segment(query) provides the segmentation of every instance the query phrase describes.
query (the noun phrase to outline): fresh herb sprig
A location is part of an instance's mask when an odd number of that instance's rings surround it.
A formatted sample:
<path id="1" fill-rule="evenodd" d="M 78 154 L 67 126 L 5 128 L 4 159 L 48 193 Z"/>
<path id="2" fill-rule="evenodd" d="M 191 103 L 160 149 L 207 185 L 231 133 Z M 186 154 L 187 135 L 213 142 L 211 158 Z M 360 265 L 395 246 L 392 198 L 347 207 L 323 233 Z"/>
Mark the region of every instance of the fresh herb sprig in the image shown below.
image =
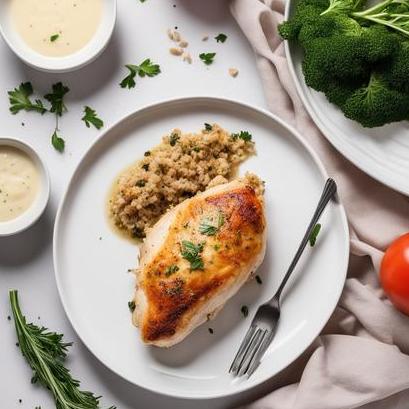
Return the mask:
<path id="1" fill-rule="evenodd" d="M 85 106 L 84 109 L 84 115 L 81 119 L 85 122 L 85 124 L 89 129 L 91 125 L 92 124 L 96 129 L 100 129 L 104 126 L 104 122 L 98 116 L 95 110 L 89 107 L 90 106 Z"/>
<path id="2" fill-rule="evenodd" d="M 189 261 L 191 270 L 204 270 L 204 263 L 201 254 L 203 252 L 204 244 L 203 242 L 198 244 L 197 245 L 189 241 L 184 240 L 182 243 L 181 256 L 188 261 Z"/>
<path id="3" fill-rule="evenodd" d="M 26 82 L 20 84 L 18 88 L 8 92 L 10 106 L 10 110 L 12 114 L 16 114 L 22 110 L 29 111 L 34 111 L 43 114 L 48 111 L 44 106 L 43 102 L 39 99 L 35 99 L 33 103 L 30 98 L 33 93 L 33 88 L 31 82 Z"/>
<path id="4" fill-rule="evenodd" d="M 9 294 L 11 309 L 13 314 L 18 341 L 18 344 L 23 355 L 33 371 L 32 383 L 38 383 L 50 390 L 54 398 L 57 409 L 98 409 L 100 397 L 95 396 L 92 392 L 79 390 L 80 382 L 72 377 L 70 372 L 64 365 L 68 350 L 72 343 L 67 343 L 63 342 L 63 335 L 53 332 L 48 331 L 46 327 L 39 327 L 32 323 L 27 322 L 20 309 L 17 290 L 11 290 Z M 109 409 L 116 409 L 113 405 Z"/>
<path id="5" fill-rule="evenodd" d="M 200 55 L 199 53 L 199 57 L 203 62 L 203 63 L 207 65 L 211 65 L 214 61 L 214 59 L 216 55 L 216 53 L 201 53 Z"/>
<path id="6" fill-rule="evenodd" d="M 129 75 L 124 78 L 119 85 L 123 88 L 127 88 L 130 89 L 135 87 L 136 83 L 135 80 L 136 76 L 143 77 L 147 76 L 149 77 L 153 77 L 157 75 L 161 72 L 159 64 L 155 64 L 149 59 L 145 59 L 140 65 L 136 65 L 128 64 L 124 66 L 130 71 Z"/>
<path id="7" fill-rule="evenodd" d="M 252 134 L 247 131 L 241 131 L 237 133 L 232 133 L 231 136 L 233 140 L 241 139 L 246 142 L 250 142 L 252 139 Z"/>

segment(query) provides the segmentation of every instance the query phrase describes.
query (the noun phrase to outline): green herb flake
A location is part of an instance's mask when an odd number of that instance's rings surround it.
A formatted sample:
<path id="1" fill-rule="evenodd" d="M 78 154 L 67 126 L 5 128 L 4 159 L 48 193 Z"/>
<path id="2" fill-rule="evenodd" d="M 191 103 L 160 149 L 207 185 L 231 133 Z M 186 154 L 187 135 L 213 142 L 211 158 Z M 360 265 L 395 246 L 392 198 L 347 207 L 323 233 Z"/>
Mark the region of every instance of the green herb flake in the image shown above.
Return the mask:
<path id="1" fill-rule="evenodd" d="M 51 42 L 55 42 L 60 36 L 59 34 L 55 34 L 50 36 L 50 40 Z"/>
<path id="2" fill-rule="evenodd" d="M 219 44 L 219 42 L 224 43 L 226 41 L 227 37 L 228 36 L 223 33 L 218 34 L 215 38 L 215 39 Z"/>
<path id="3" fill-rule="evenodd" d="M 205 129 L 207 132 L 208 132 L 212 131 L 213 127 L 212 125 L 208 123 L 204 123 Z"/>
<path id="4" fill-rule="evenodd" d="M 90 106 L 85 106 L 84 109 L 84 115 L 81 119 L 85 122 L 86 125 L 89 129 L 91 124 L 97 129 L 101 129 L 104 125 L 104 121 L 99 118 L 95 110 L 89 107 Z"/>
<path id="5" fill-rule="evenodd" d="M 176 265 L 172 265 L 168 266 L 165 272 L 165 276 L 168 277 L 172 275 L 178 271 L 179 271 L 179 267 Z"/>
<path id="6" fill-rule="evenodd" d="M 143 77 L 147 76 L 149 77 L 153 77 L 157 75 L 161 72 L 159 64 L 154 64 L 150 59 L 146 59 L 139 65 L 128 64 L 124 66 L 129 70 L 129 75 L 124 78 L 119 85 L 123 88 L 127 88 L 130 89 L 135 87 L 136 83 L 135 80 L 136 76 Z"/>
<path id="7" fill-rule="evenodd" d="M 65 140 L 58 136 L 57 131 L 55 130 L 52 136 L 51 141 L 53 146 L 57 151 L 61 153 L 64 151 L 65 147 Z"/>
<path id="8" fill-rule="evenodd" d="M 199 57 L 203 62 L 203 63 L 207 65 L 211 65 L 214 61 L 214 57 L 216 56 L 216 53 L 201 53 L 200 55 L 199 53 Z"/>
<path id="9" fill-rule="evenodd" d="M 201 222 L 199 226 L 199 232 L 204 235 L 209 236 L 214 236 L 220 229 L 223 226 L 224 222 L 224 217 L 223 213 L 219 212 L 217 218 L 217 225 L 213 224 L 213 220 L 209 218 L 204 218 Z"/>
<path id="10" fill-rule="evenodd" d="M 246 317 L 247 317 L 249 312 L 248 307 L 245 305 L 244 304 L 241 308 L 241 312 L 245 318 Z"/>
<path id="11" fill-rule="evenodd" d="M 131 313 L 133 313 L 136 307 L 135 301 L 131 300 L 133 301 L 129 301 L 128 303 L 128 307 Z"/>
<path id="12" fill-rule="evenodd" d="M 135 184 L 135 186 L 140 187 L 144 187 L 146 185 L 146 181 L 141 179 L 142 180 L 138 180 Z"/>
<path id="13" fill-rule="evenodd" d="M 191 270 L 204 270 L 204 265 L 203 260 L 201 256 L 204 246 L 204 242 L 197 244 L 197 245 L 189 241 L 182 241 L 181 252 L 182 257 L 188 261 L 189 261 Z"/>
<path id="14" fill-rule="evenodd" d="M 169 138 L 169 142 L 171 146 L 175 146 L 177 142 L 180 138 L 180 135 L 176 133 L 172 133 Z"/>
<path id="15" fill-rule="evenodd" d="M 215 244 L 214 246 L 214 250 L 217 251 L 221 250 L 220 249 L 220 245 L 219 244 Z"/>
<path id="16" fill-rule="evenodd" d="M 212 328 L 208 328 L 209 333 L 212 334 L 214 333 L 214 330 Z"/>
<path id="17" fill-rule="evenodd" d="M 309 237 L 309 242 L 311 247 L 314 247 L 316 243 L 318 235 L 319 235 L 321 228 L 321 224 L 319 223 L 317 223 L 314 227 Z"/>
<path id="18" fill-rule="evenodd" d="M 52 91 L 43 97 L 51 103 L 50 112 L 54 113 L 58 116 L 62 116 L 63 113 L 67 111 L 67 109 L 64 103 L 64 96 L 71 90 L 66 86 L 59 82 L 52 85 Z"/>
<path id="19" fill-rule="evenodd" d="M 142 167 L 145 171 L 148 171 L 149 169 L 149 164 L 143 164 Z"/>
<path id="20" fill-rule="evenodd" d="M 252 139 L 252 135 L 247 131 L 240 131 L 239 133 L 235 133 L 231 134 L 232 139 L 234 140 L 241 139 L 246 142 L 250 142 Z"/>

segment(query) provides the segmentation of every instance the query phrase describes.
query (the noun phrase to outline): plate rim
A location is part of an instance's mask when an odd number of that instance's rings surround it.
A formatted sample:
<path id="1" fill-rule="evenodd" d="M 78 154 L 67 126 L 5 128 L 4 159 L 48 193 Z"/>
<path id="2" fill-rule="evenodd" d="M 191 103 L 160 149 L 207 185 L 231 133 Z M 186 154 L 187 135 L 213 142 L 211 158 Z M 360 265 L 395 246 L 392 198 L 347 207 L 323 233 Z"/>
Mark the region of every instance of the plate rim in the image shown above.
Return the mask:
<path id="1" fill-rule="evenodd" d="M 342 293 L 347 275 L 350 251 L 349 228 L 344 206 L 338 198 L 337 207 L 343 229 L 345 253 L 342 258 L 344 263 L 342 285 L 339 286 L 337 293 L 320 327 L 320 332 L 309 339 L 304 348 L 287 364 L 282 367 L 274 374 L 260 378 L 254 385 L 244 381 L 237 390 L 211 394 L 207 393 L 191 395 L 186 393 L 182 395 L 176 390 L 170 388 L 163 390 L 158 390 L 153 387 L 139 384 L 109 366 L 102 357 L 87 344 L 77 329 L 76 322 L 68 308 L 58 269 L 58 245 L 59 230 L 64 204 L 72 186 L 75 178 L 85 160 L 97 144 L 117 127 L 135 116 L 143 115 L 152 111 L 176 104 L 203 103 L 218 103 L 238 106 L 268 117 L 288 131 L 296 141 L 302 145 L 317 167 L 324 181 L 328 175 L 320 159 L 308 142 L 304 140 L 299 132 L 276 115 L 264 109 L 239 100 L 209 95 L 200 96 L 184 96 L 161 100 L 139 107 L 115 121 L 97 138 L 90 145 L 81 156 L 70 177 L 59 202 L 53 229 L 53 259 L 54 275 L 59 297 L 68 321 L 83 344 L 92 355 L 107 368 L 122 379 L 138 387 L 159 395 L 188 400 L 207 400 L 234 396 L 260 386 L 294 362 L 312 343 L 322 330 L 330 318 L 337 305 Z"/>
<path id="2" fill-rule="evenodd" d="M 347 149 L 344 144 L 334 137 L 330 129 L 325 125 L 325 121 L 321 120 L 315 109 L 309 101 L 301 85 L 301 81 L 295 70 L 295 65 L 291 49 L 291 41 L 285 40 L 284 46 L 288 69 L 296 87 L 297 93 L 309 115 L 314 123 L 325 137 L 338 152 L 347 160 L 363 172 L 384 185 L 409 197 L 409 186 L 399 181 L 403 178 L 399 177 L 396 182 L 389 174 L 382 176 L 377 171 L 376 166 L 379 171 L 379 166 L 371 165 L 366 156 L 355 149 Z M 286 21 L 289 17 L 291 7 L 294 0 L 288 0 L 285 9 L 284 18 Z"/>

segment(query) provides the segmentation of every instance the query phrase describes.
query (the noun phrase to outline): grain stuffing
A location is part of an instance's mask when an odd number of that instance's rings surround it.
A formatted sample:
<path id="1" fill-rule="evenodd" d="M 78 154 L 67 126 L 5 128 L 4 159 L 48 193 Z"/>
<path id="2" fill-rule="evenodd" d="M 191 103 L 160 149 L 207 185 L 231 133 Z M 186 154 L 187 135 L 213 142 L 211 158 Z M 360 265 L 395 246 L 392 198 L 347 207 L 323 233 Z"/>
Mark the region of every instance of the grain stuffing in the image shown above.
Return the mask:
<path id="1" fill-rule="evenodd" d="M 184 133 L 179 129 L 175 129 L 168 135 L 164 136 L 161 143 L 149 151 L 145 152 L 143 159 L 122 173 L 116 181 L 109 202 L 109 210 L 110 216 L 115 225 L 132 237 L 139 238 L 145 237 L 146 229 L 152 226 L 169 208 L 178 204 L 211 186 L 225 182 L 233 177 L 239 164 L 255 152 L 254 144 L 251 140 L 251 135 L 247 132 L 232 134 L 226 131 L 216 124 L 205 124 L 205 129 L 198 133 Z"/>

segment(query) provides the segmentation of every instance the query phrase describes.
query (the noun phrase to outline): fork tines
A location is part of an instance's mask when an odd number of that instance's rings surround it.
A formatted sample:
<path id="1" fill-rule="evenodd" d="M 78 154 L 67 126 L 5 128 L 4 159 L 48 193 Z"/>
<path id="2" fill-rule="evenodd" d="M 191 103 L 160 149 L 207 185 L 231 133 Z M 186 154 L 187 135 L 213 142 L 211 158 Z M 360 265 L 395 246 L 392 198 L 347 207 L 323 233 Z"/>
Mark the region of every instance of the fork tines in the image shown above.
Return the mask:
<path id="1" fill-rule="evenodd" d="M 246 334 L 232 363 L 229 372 L 236 376 L 241 376 L 245 375 L 250 376 L 258 366 L 261 358 L 268 346 L 268 330 L 257 327 L 257 325 L 251 325 Z"/>

